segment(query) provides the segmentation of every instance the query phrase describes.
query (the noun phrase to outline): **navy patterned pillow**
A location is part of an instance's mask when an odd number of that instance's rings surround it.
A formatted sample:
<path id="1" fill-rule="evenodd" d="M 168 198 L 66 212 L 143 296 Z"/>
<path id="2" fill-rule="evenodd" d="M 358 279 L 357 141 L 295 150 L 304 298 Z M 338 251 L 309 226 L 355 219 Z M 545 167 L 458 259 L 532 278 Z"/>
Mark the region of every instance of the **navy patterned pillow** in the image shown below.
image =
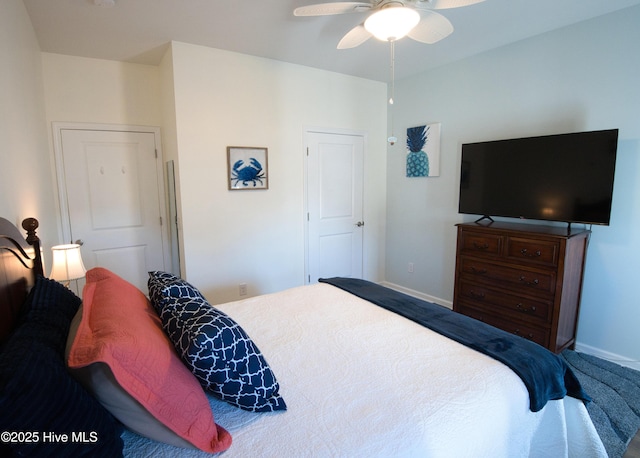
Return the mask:
<path id="1" fill-rule="evenodd" d="M 183 360 L 204 387 L 222 400 L 248 411 L 263 412 L 286 410 L 286 405 L 279 391 L 279 385 L 271 369 L 258 348 L 242 328 L 229 316 L 211 306 L 197 289 L 180 278 L 167 273 L 154 271 L 149 273 L 148 285 L 151 302 L 159 314 L 165 331 Z"/>

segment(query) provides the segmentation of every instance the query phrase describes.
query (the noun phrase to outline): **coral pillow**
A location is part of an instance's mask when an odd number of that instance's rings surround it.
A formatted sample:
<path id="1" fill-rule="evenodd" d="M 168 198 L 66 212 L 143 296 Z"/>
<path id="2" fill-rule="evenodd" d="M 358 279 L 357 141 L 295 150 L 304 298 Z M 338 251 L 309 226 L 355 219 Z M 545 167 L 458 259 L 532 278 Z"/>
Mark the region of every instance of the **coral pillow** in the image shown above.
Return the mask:
<path id="1" fill-rule="evenodd" d="M 162 329 L 160 320 L 147 299 L 136 287 L 104 268 L 94 268 L 87 273 L 83 297 L 83 313 L 75 338 L 69 350 L 68 365 L 70 369 L 86 367 L 95 363 L 106 363 L 121 388 L 137 401 L 156 419 L 179 436 L 203 451 L 213 453 L 226 450 L 231 444 L 231 436 L 226 430 L 216 424 L 207 398 L 197 380 L 183 364 Z M 119 418 L 128 426 L 126 419 Z"/>

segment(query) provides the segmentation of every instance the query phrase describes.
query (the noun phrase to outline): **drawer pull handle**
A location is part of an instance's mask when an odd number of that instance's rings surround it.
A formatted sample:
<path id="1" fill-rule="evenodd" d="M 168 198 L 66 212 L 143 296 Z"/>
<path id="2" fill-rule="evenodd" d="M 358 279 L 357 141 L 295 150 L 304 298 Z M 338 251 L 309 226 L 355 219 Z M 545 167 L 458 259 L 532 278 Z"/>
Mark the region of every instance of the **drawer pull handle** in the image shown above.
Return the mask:
<path id="1" fill-rule="evenodd" d="M 516 303 L 516 308 L 520 311 L 525 312 L 523 313 L 535 312 L 537 307 L 533 306 L 529 308 L 524 307 L 522 303 L 518 303 L 517 305 Z"/>
<path id="2" fill-rule="evenodd" d="M 540 257 L 541 255 L 541 250 L 537 250 L 533 253 L 528 253 L 528 251 L 526 248 L 522 248 L 524 249 L 521 249 L 521 253 L 523 256 L 534 257 Z"/>
<path id="3" fill-rule="evenodd" d="M 532 286 L 536 286 L 539 284 L 539 280 L 537 278 L 531 281 L 527 281 L 525 276 L 520 276 L 519 280 L 525 284 L 528 285 Z"/>
<path id="4" fill-rule="evenodd" d="M 533 340 L 534 337 L 532 333 L 530 333 L 527 335 L 525 335 L 521 334 L 519 329 L 515 329 L 517 330 L 514 330 L 513 334 L 526 338 L 530 340 Z"/>
<path id="5" fill-rule="evenodd" d="M 469 290 L 469 295 L 473 298 L 477 299 L 484 300 L 485 296 L 485 294 L 483 293 L 476 293 L 475 291 L 471 290 L 470 292 Z"/>
<path id="6" fill-rule="evenodd" d="M 475 266 L 471 266 L 471 271 L 475 274 L 483 275 L 487 273 L 487 269 L 481 268 L 483 269 L 476 268 Z"/>
<path id="7" fill-rule="evenodd" d="M 485 250 L 489 248 L 489 246 L 486 242 L 482 244 L 479 243 L 474 241 L 473 244 L 474 248 L 482 250 Z"/>

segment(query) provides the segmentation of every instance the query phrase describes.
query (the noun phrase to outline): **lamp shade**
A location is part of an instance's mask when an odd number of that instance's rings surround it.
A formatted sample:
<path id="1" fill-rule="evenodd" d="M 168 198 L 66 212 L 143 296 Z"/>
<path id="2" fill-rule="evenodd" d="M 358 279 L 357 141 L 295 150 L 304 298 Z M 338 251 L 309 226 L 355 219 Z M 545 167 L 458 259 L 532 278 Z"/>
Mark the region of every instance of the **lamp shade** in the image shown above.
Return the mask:
<path id="1" fill-rule="evenodd" d="M 68 244 L 64 245 L 52 246 L 53 262 L 50 278 L 60 282 L 78 279 L 85 276 L 86 270 L 83 263 L 79 244 Z"/>
<path id="2" fill-rule="evenodd" d="M 415 9 L 399 6 L 389 6 L 378 11 L 371 15 L 364 21 L 364 28 L 381 41 L 392 41 L 400 39 L 406 35 L 417 25 L 420 20 L 420 15 Z"/>

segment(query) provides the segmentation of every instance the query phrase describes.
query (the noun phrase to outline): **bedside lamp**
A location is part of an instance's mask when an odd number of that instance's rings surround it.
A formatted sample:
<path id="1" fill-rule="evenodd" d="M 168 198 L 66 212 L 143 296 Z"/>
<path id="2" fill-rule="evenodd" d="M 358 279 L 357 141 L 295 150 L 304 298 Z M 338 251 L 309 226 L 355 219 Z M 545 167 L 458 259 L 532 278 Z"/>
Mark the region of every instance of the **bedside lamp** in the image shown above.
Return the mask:
<path id="1" fill-rule="evenodd" d="M 50 274 L 50 278 L 63 283 L 68 286 L 70 281 L 85 277 L 86 271 L 82 259 L 79 244 L 67 244 L 52 246 L 53 260 L 52 269 Z"/>

